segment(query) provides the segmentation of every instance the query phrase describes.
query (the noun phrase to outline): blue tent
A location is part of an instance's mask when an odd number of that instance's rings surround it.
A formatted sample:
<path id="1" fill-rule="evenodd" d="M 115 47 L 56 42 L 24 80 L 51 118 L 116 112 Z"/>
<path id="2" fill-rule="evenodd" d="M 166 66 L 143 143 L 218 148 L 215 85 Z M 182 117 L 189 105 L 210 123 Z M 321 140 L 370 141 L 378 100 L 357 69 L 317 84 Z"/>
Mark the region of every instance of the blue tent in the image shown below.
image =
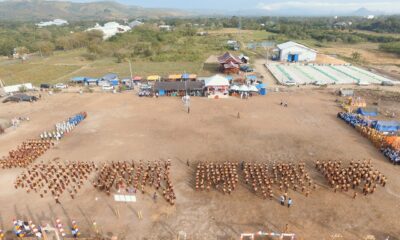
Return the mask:
<path id="1" fill-rule="evenodd" d="M 182 74 L 181 78 L 184 79 L 190 79 L 190 74 L 185 73 L 183 74 Z"/>
<path id="2" fill-rule="evenodd" d="M 257 80 L 257 76 L 253 75 L 249 75 L 245 77 L 249 80 Z"/>
<path id="3" fill-rule="evenodd" d="M 265 87 L 267 86 L 263 83 L 262 83 L 255 86 L 259 89 L 267 88 Z"/>
<path id="4" fill-rule="evenodd" d="M 161 89 L 158 91 L 159 95 L 160 96 L 164 96 L 165 94 L 165 90 L 163 89 Z"/>
<path id="5" fill-rule="evenodd" d="M 376 129 L 377 130 L 381 132 L 395 132 L 400 130 L 400 122 L 396 121 L 374 121 L 371 123 L 371 127 Z"/>
<path id="6" fill-rule="evenodd" d="M 113 73 L 110 73 L 105 75 L 101 78 L 103 79 L 101 80 L 110 81 L 117 79 L 118 81 L 118 75 Z"/>
<path id="7" fill-rule="evenodd" d="M 378 109 L 376 108 L 364 108 L 366 107 L 362 108 L 361 107 L 357 109 L 357 113 L 362 115 L 365 116 L 378 116 Z"/>

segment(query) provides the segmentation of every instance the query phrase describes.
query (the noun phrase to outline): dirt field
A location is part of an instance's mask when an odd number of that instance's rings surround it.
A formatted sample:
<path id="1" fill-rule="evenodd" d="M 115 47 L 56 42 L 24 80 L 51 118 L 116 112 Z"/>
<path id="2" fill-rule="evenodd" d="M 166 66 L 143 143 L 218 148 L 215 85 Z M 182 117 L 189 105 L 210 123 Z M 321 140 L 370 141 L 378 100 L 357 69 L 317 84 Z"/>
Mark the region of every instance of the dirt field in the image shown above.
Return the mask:
<path id="1" fill-rule="evenodd" d="M 390 235 L 390 240 L 400 239 L 400 228 L 398 212 L 400 205 L 400 190 L 399 167 L 391 165 L 368 141 L 336 117 L 339 108 L 334 103 L 336 96 L 317 90 L 304 90 L 287 93 L 271 93 L 265 97 L 255 97 L 246 101 L 235 98 L 223 100 L 211 100 L 204 98 L 192 98 L 191 113 L 187 115 L 179 98 L 138 98 L 131 93 L 115 94 L 96 93 L 79 95 L 70 93 L 47 96 L 37 103 L 1 104 L 0 117 L 29 116 L 32 121 L 24 122 L 18 129 L 10 129 L 0 137 L 0 157 L 28 138 L 37 137 L 40 131 L 52 128 L 53 124 L 66 118 L 79 111 L 88 111 L 88 118 L 37 161 L 51 161 L 58 156 L 62 161 L 86 160 L 98 163 L 122 160 L 139 160 L 172 159 L 172 178 L 177 196 L 177 203 L 173 208 L 160 198 L 156 204 L 151 200 L 151 192 L 145 195 L 139 194 L 137 203 L 123 204 L 114 202 L 112 198 L 98 192 L 88 183 L 73 201 L 65 195 L 61 199 L 62 205 L 57 205 L 51 197 L 40 199 L 39 195 L 14 189 L 13 182 L 22 169 L 0 170 L 0 229 L 12 229 L 12 218 L 25 218 L 40 222 L 48 222 L 58 217 L 68 224 L 68 218 L 77 220 L 83 233 L 91 232 L 91 222 L 95 220 L 104 236 L 118 235 L 120 239 L 175 239 L 179 231 L 185 231 L 190 239 L 239 239 L 240 233 L 262 231 L 282 231 L 287 223 L 290 231 L 296 233 L 299 239 L 350 239 L 363 239 L 370 234 L 381 240 Z M 264 200 L 251 193 L 243 184 L 230 196 L 214 191 L 208 192 L 196 192 L 193 188 L 195 162 L 206 161 L 229 161 L 305 161 L 309 171 L 319 187 L 308 197 L 292 191 L 288 192 L 294 201 L 293 208 L 281 207 L 277 200 Z M 360 196 L 353 201 L 350 193 L 333 193 L 320 174 L 313 169 L 313 162 L 318 159 L 323 160 L 331 159 L 344 161 L 370 159 L 376 167 L 388 177 L 389 183 L 385 188 L 379 187 L 375 193 L 366 197 Z M 279 103 L 282 99 L 290 104 L 288 108 L 281 107 Z M 144 219 L 138 220 L 137 211 L 142 211 Z M 120 213 L 120 218 L 114 213 L 117 208 Z M 187 159 L 191 164 L 190 168 L 186 166 Z M 236 119 L 237 111 L 242 116 Z M 273 191 L 279 196 L 278 188 Z"/>

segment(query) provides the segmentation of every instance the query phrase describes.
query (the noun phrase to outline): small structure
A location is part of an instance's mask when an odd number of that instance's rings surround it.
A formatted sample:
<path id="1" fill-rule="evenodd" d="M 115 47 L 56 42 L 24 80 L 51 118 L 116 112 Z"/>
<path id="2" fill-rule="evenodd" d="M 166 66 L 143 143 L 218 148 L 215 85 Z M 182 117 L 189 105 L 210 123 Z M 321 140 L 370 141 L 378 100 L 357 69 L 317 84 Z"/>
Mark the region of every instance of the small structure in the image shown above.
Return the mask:
<path id="1" fill-rule="evenodd" d="M 159 81 L 154 83 L 154 92 L 158 92 L 160 97 L 165 95 L 170 96 L 184 96 L 188 94 L 192 96 L 203 96 L 204 86 L 205 85 L 203 81 L 196 81 L 176 82 L 159 82 Z"/>
<path id="2" fill-rule="evenodd" d="M 160 81 L 161 80 L 161 76 L 157 75 L 151 75 L 147 77 L 147 81 Z"/>
<path id="3" fill-rule="evenodd" d="M 228 79 L 221 75 L 216 74 L 218 75 L 205 79 L 205 83 L 206 93 L 208 97 L 215 98 L 228 97 L 230 83 L 229 83 Z"/>
<path id="4" fill-rule="evenodd" d="M 34 88 L 32 84 L 30 83 L 26 83 L 24 84 L 12 85 L 3 87 L 3 90 L 6 94 L 18 92 L 22 89 L 27 90 L 34 90 Z"/>
<path id="5" fill-rule="evenodd" d="M 160 25 L 158 26 L 161 31 L 172 31 L 172 26 L 168 25 Z"/>
<path id="6" fill-rule="evenodd" d="M 111 73 L 104 75 L 100 80 L 100 81 L 104 81 L 109 83 L 112 86 L 117 86 L 119 83 L 119 79 L 117 74 L 113 73 Z"/>
<path id="7" fill-rule="evenodd" d="M 43 22 L 43 21 L 35 25 L 38 26 L 40 28 L 50 26 L 59 26 L 68 25 L 68 21 L 61 19 L 54 19 L 53 21 L 49 21 Z"/>
<path id="8" fill-rule="evenodd" d="M 242 62 L 240 58 L 235 56 L 228 52 L 225 53 L 225 54 L 217 58 L 220 65 L 220 71 L 226 74 L 238 74 L 240 70 L 240 65 Z"/>
<path id="9" fill-rule="evenodd" d="M 291 41 L 277 45 L 277 48 L 279 52 L 279 61 L 296 62 L 307 62 L 314 61 L 316 60 L 317 52 L 316 50 L 309 48 L 305 46 L 292 41 Z"/>
<path id="10" fill-rule="evenodd" d="M 123 33 L 131 30 L 132 29 L 128 26 L 118 24 L 120 23 L 114 22 L 108 22 L 102 26 L 97 23 L 95 26 L 95 27 L 87 29 L 86 31 L 98 30 L 99 31 L 103 32 L 103 39 L 105 40 L 119 33 Z"/>
<path id="11" fill-rule="evenodd" d="M 143 25 L 144 23 L 138 20 L 135 20 L 129 23 L 129 27 L 132 29 L 139 26 Z"/>
<path id="12" fill-rule="evenodd" d="M 350 97 L 354 96 L 354 90 L 352 89 L 340 89 L 339 93 L 340 93 L 341 96 L 346 97 Z"/>
<path id="13" fill-rule="evenodd" d="M 238 42 L 235 40 L 228 40 L 227 43 L 228 48 L 232 50 L 236 51 L 240 50 L 240 46 Z"/>

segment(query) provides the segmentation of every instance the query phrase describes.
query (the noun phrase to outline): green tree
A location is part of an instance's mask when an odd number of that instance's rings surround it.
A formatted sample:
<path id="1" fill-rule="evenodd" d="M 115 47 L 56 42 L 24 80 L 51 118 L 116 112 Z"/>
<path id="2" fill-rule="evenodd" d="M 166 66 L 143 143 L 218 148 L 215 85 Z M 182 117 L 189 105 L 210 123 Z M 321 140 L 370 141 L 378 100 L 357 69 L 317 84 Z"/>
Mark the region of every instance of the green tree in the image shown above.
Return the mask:
<path id="1" fill-rule="evenodd" d="M 48 41 L 40 41 L 36 43 L 36 47 L 38 51 L 42 57 L 44 56 L 48 56 L 52 54 L 55 49 L 55 47 L 53 43 Z"/>

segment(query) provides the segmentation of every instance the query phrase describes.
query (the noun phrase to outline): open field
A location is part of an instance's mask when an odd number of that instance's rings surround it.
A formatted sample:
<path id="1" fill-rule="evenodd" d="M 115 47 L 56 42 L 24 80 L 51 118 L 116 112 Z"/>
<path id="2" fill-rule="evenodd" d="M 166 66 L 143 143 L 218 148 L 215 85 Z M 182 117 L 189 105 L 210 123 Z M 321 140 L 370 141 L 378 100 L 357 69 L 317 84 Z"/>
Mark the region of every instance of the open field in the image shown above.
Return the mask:
<path id="1" fill-rule="evenodd" d="M 212 100 L 204 98 L 192 98 L 190 115 L 186 113 L 179 98 L 138 98 L 131 93 L 115 94 L 92 93 L 83 95 L 68 93 L 45 96 L 38 103 L 2 104 L 0 111 L 1 117 L 29 116 L 31 121 L 22 123 L 21 127 L 9 130 L 0 137 L 0 157 L 25 139 L 37 137 L 40 132 L 79 111 L 88 111 L 88 117 L 72 132 L 35 162 L 49 162 L 56 158 L 65 161 L 88 160 L 98 164 L 113 161 L 172 159 L 172 170 L 171 175 L 177 197 L 176 205 L 172 207 L 160 198 L 155 204 L 151 198 L 153 192 L 138 193 L 136 203 L 122 204 L 97 191 L 88 182 L 73 200 L 63 195 L 60 206 L 50 197 L 41 198 L 36 194 L 14 189 L 13 182 L 22 169 L 0 170 L 0 228 L 10 230 L 13 218 L 30 218 L 37 222 L 45 222 L 60 217 L 66 224 L 70 218 L 77 220 L 83 233 L 91 232 L 91 221 L 95 220 L 104 235 L 117 235 L 122 239 L 174 239 L 179 231 L 185 231 L 190 239 L 238 239 L 241 232 L 272 231 L 282 231 L 288 223 L 288 231 L 296 233 L 299 239 L 330 239 L 334 236 L 343 236 L 337 239 L 363 239 L 370 234 L 379 239 L 399 239 L 400 231 L 397 211 L 400 200 L 400 180 L 398 176 L 398 166 L 391 165 L 371 143 L 346 124 L 336 118 L 339 109 L 334 102 L 336 96 L 322 90 L 305 90 L 269 94 L 265 97 L 254 97 L 246 101 L 235 98 L 223 100 Z M 267 162 L 271 161 L 294 162 L 305 161 L 306 168 L 319 187 L 307 198 L 299 192 L 288 191 L 295 203 L 290 209 L 280 206 L 277 200 L 264 200 L 254 195 L 242 184 L 229 196 L 216 191 L 196 192 L 193 187 L 195 163 L 199 161 L 228 161 Z M 342 160 L 345 165 L 351 160 L 371 159 L 374 166 L 386 175 L 389 181 L 386 187 L 378 187 L 375 193 L 366 197 L 359 195 L 354 201 L 349 193 L 333 193 L 321 175 L 315 171 L 313 161 L 318 160 Z M 282 99 L 290 104 L 287 109 L 278 104 Z M 137 211 L 143 211 L 143 221 L 137 218 Z M 274 188 L 275 196 L 279 196 L 279 189 Z M 115 213 L 116 208 L 120 213 L 119 218 Z M 237 111 L 242 116 L 236 119 Z M 188 159 L 190 167 L 185 164 Z"/>
<path id="2" fill-rule="evenodd" d="M 57 52 L 52 56 L 44 58 L 38 56 L 34 56 L 27 62 L 23 63 L 19 61 L 10 60 L 6 59 L 0 60 L 0 78 L 8 85 L 30 82 L 37 86 L 41 83 L 49 83 L 68 82 L 72 77 L 77 76 L 100 77 L 111 72 L 116 73 L 121 77 L 130 77 L 129 62 L 117 63 L 114 58 L 103 58 L 93 61 L 88 61 L 81 57 L 83 50 L 73 50 L 75 51 Z M 133 75 L 145 76 L 157 74 L 163 76 L 167 76 L 174 73 L 181 74 L 185 72 L 197 74 L 211 75 L 213 73 L 203 69 L 203 62 L 183 62 L 179 61 L 173 62 L 161 62 L 137 61 L 132 63 Z"/>

